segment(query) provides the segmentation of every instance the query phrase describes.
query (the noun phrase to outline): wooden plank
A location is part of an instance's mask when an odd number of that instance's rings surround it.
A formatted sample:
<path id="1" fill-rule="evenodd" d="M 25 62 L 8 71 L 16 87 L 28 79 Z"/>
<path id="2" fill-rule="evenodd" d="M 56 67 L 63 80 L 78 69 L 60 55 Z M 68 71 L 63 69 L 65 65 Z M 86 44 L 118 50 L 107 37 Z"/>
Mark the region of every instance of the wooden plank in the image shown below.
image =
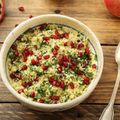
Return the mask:
<path id="1" fill-rule="evenodd" d="M 103 110 L 105 106 L 103 105 L 79 105 L 69 110 L 67 110 L 63 112 L 56 112 L 55 114 L 53 113 L 44 112 L 36 111 L 28 109 L 27 108 L 22 106 L 22 105 L 14 103 L 10 104 L 11 103 L 3 103 L 5 104 L 0 104 L 0 120 L 24 120 L 22 119 L 29 120 L 57 120 L 55 119 L 59 120 L 63 119 L 61 120 L 98 120 L 100 115 Z M 115 105 L 115 119 L 113 120 L 119 120 L 120 116 L 119 112 L 120 110 L 120 105 Z"/>
<path id="2" fill-rule="evenodd" d="M 72 1 L 66 0 L 59 1 L 61 0 L 34 0 L 36 1 L 31 0 L 27 1 L 28 0 L 17 0 L 19 1 L 13 0 L 6 0 L 5 3 L 6 4 L 5 9 L 6 16 L 5 19 L 1 25 L 0 23 L 0 41 L 4 41 L 5 38 L 8 34 L 14 27 L 15 24 L 18 24 L 23 21 L 29 18 L 27 17 L 32 14 L 33 16 L 42 15 L 40 14 L 57 13 L 64 14 L 75 18 L 81 21 L 87 25 L 93 30 L 100 40 L 101 43 L 104 44 L 117 44 L 120 40 L 119 41 L 120 31 L 120 20 L 114 17 L 108 13 L 106 9 L 102 0 L 101 1 L 97 0 L 86 0 L 88 1 L 82 0 L 76 0 Z M 22 14 L 19 10 L 18 12 L 18 8 L 19 6 L 24 6 L 25 8 L 25 10 Z M 95 9 L 90 9 L 93 8 Z M 97 4 L 97 8 L 96 6 Z M 71 7 L 72 5 L 72 9 Z"/>
<path id="3" fill-rule="evenodd" d="M 102 47 L 103 49 L 105 60 L 104 68 L 102 76 L 99 83 L 96 88 L 92 94 L 84 103 L 108 103 L 109 99 L 111 95 L 116 77 L 117 73 L 117 66 L 114 59 L 114 52 L 116 47 L 114 46 L 104 46 Z M 17 102 L 17 101 L 10 93 L 4 85 L 0 79 L 0 92 L 1 90 L 0 98 L 0 102 Z M 120 90 L 119 88 L 118 94 L 116 100 L 116 104 L 120 104 Z"/>

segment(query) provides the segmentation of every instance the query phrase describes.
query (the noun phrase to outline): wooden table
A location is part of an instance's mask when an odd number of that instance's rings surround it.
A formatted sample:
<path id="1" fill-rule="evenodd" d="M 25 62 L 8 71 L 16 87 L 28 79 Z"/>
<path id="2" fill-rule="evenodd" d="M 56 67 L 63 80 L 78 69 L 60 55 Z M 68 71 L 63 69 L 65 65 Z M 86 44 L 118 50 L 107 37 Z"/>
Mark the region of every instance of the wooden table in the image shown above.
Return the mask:
<path id="1" fill-rule="evenodd" d="M 105 61 L 103 73 L 99 83 L 94 91 L 89 98 L 80 105 L 77 106 L 69 110 L 63 112 L 49 113 L 45 113 L 37 111 L 31 110 L 22 106 L 16 99 L 7 89 L 4 85 L 1 79 L 0 82 L 0 120 L 23 120 L 21 119 L 30 120 L 84 120 L 98 120 L 100 115 L 103 110 L 103 109 L 107 104 L 111 95 L 116 77 L 117 73 L 117 66 L 115 62 L 114 57 L 115 50 L 117 45 L 120 40 L 120 19 L 113 17 L 106 9 L 104 5 L 103 0 L 5 0 L 5 13 L 6 15 L 4 20 L 0 25 L 0 42 L 1 46 L 5 39 L 5 38 L 9 33 L 12 29 L 14 29 L 15 24 L 18 24 L 27 19 L 29 15 L 37 16 L 38 15 L 52 13 L 68 15 L 81 21 L 91 28 L 95 33 L 99 39 L 103 49 Z M 119 89 L 115 104 L 115 120 L 120 120 L 120 89 Z M 25 7 L 25 10 L 22 14 L 19 10 L 18 12 L 18 7 L 21 6 L 21 5 Z"/>

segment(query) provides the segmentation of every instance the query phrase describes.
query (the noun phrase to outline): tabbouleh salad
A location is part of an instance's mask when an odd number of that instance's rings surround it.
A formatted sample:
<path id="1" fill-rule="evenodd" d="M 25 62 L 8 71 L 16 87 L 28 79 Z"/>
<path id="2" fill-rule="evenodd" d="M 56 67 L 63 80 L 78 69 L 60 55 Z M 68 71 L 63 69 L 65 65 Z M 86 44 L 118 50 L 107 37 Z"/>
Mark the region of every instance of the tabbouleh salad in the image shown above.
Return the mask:
<path id="1" fill-rule="evenodd" d="M 34 101 L 41 103 L 52 104 L 63 103 L 72 100 L 81 95 L 85 92 L 90 83 L 95 77 L 97 70 L 97 57 L 96 53 L 89 43 L 89 39 L 83 34 L 79 31 L 67 26 L 59 24 L 47 23 L 42 24 L 29 29 L 18 37 L 11 47 L 8 53 L 7 61 L 7 65 L 8 75 L 10 79 L 10 82 L 12 86 L 18 93 L 27 98 Z"/>

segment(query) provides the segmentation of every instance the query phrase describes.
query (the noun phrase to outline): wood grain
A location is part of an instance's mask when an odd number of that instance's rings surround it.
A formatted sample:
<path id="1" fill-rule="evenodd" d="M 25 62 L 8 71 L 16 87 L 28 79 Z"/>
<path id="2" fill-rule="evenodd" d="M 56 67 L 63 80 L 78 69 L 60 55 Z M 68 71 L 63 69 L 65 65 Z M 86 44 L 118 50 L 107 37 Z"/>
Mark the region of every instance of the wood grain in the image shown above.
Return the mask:
<path id="1" fill-rule="evenodd" d="M 70 16 L 77 19 L 81 21 L 87 25 L 93 30 L 100 40 L 101 43 L 104 44 L 117 44 L 120 40 L 120 21 L 119 19 L 114 17 L 110 14 L 107 11 L 102 0 L 86 0 L 88 1 L 82 0 L 39 0 L 34 0 L 36 1 L 31 0 L 27 1 L 28 0 L 6 0 L 5 2 L 6 6 L 5 7 L 5 12 L 6 16 L 4 22 L 0 24 L 0 41 L 4 41 L 9 32 L 14 28 L 15 24 L 18 24 L 27 19 L 29 15 L 37 16 L 38 15 L 52 13 L 56 13 L 56 10 L 59 11 L 58 13 Z M 19 6 L 23 6 L 25 7 L 25 11 L 21 13 L 18 9 Z"/>
<path id="2" fill-rule="evenodd" d="M 117 66 L 114 59 L 114 54 L 116 47 L 117 46 L 102 46 L 104 54 L 105 61 L 103 73 L 99 83 L 94 91 L 91 95 L 84 103 L 108 103 L 110 97 L 113 89 L 114 83 L 116 79 L 117 71 Z M 0 79 L 0 92 L 1 90 L 0 98 L 0 102 L 17 102 L 17 101 L 10 93 L 4 85 L 2 81 Z M 116 104 L 120 104 L 120 90 L 119 88 L 118 94 L 116 100 Z"/>
<path id="3" fill-rule="evenodd" d="M 23 119 L 28 120 L 62 120 L 60 119 L 65 120 L 99 120 L 99 117 L 101 113 L 105 106 L 103 105 L 78 105 L 78 106 L 73 108 L 69 110 L 67 110 L 63 112 L 50 113 L 31 110 L 26 108 L 19 104 L 14 103 L 10 104 L 6 103 L 4 104 L 0 104 L 0 120 L 25 120 Z M 113 120 L 119 120 L 120 116 L 119 112 L 120 110 L 120 105 L 115 105 L 115 119 Z"/>

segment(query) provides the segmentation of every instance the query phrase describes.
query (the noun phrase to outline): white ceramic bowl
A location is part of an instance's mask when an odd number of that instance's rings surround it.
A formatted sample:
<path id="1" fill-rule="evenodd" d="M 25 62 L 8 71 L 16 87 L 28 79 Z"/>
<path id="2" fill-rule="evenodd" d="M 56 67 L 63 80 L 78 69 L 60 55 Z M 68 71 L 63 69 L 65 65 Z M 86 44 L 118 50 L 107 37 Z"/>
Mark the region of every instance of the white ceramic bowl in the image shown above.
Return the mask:
<path id="1" fill-rule="evenodd" d="M 49 111 L 49 112 L 66 110 L 67 109 L 71 108 L 77 105 L 83 101 L 89 96 L 96 86 L 101 76 L 103 68 L 103 54 L 102 49 L 98 40 L 94 33 L 85 25 L 81 22 L 77 20 L 70 17 L 65 16 L 61 15 L 51 14 L 47 14 L 49 15 L 43 15 L 35 17 L 31 19 L 27 20 L 23 22 L 19 25 L 13 30 L 10 33 L 5 40 L 5 41 L 1 49 L 0 66 L 0 70 L 2 79 L 4 83 L 10 92 L 21 102 L 25 105 L 33 109 L 44 111 Z M 9 82 L 6 71 L 6 58 L 10 47 L 13 43 L 17 37 L 29 28 L 44 23 L 55 23 L 64 24 L 72 27 L 75 28 L 80 31 L 87 36 L 94 47 L 96 51 L 98 58 L 98 69 L 96 77 L 90 84 L 86 92 L 80 96 L 76 98 L 75 99 L 65 103 L 53 104 L 47 104 L 39 103 L 31 101 L 17 93 L 13 88 Z"/>

